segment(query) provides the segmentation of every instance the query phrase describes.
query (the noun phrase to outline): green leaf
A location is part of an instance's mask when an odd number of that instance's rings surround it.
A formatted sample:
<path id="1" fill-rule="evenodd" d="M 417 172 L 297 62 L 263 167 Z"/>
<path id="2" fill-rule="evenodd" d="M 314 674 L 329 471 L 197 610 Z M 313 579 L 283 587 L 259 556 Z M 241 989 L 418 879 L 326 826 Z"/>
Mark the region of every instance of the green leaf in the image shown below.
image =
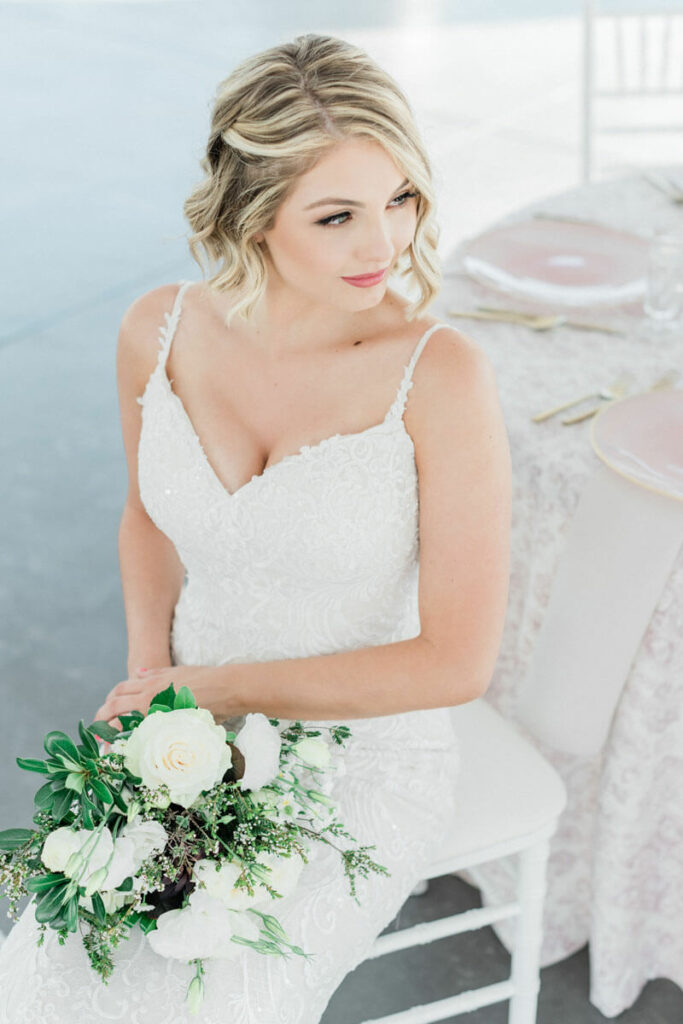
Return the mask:
<path id="1" fill-rule="evenodd" d="M 92 896 L 93 910 L 98 921 L 102 924 L 106 924 L 106 912 L 102 898 L 98 892 L 94 892 Z"/>
<path id="2" fill-rule="evenodd" d="M 62 885 L 66 880 L 65 874 L 59 873 L 50 873 L 39 876 L 34 876 L 28 879 L 25 884 L 27 891 L 36 893 L 40 893 L 48 890 L 57 885 Z"/>
<path id="3" fill-rule="evenodd" d="M 118 715 L 118 717 L 122 724 L 124 732 L 127 732 L 136 727 L 140 720 L 133 715 L 133 713 L 122 713 Z"/>
<path id="4" fill-rule="evenodd" d="M 81 796 L 81 814 L 83 823 L 86 828 L 92 831 L 95 827 L 89 806 L 93 806 L 86 798 L 84 792 Z M 84 804 L 84 798 L 88 802 Z"/>
<path id="5" fill-rule="evenodd" d="M 35 835 L 35 831 L 26 829 L 15 828 L 6 830 L 0 831 L 0 850 L 7 852 L 13 851 L 23 846 Z"/>
<path id="6" fill-rule="evenodd" d="M 57 763 L 50 762 L 48 765 L 48 773 L 52 779 L 62 780 L 67 778 L 71 770 L 65 767 L 61 761 L 57 767 Z"/>
<path id="7" fill-rule="evenodd" d="M 57 757 L 61 755 L 65 755 L 79 765 L 80 763 L 78 752 L 74 743 L 65 733 L 58 731 L 51 731 L 46 736 L 44 742 L 44 746 L 48 754 Z"/>
<path id="8" fill-rule="evenodd" d="M 132 876 L 129 876 L 117 887 L 115 891 L 122 892 L 129 892 L 133 890 L 133 880 Z"/>
<path id="9" fill-rule="evenodd" d="M 148 711 L 148 716 L 154 713 L 159 712 L 169 712 L 174 709 L 165 704 L 153 703 L 150 707 Z"/>
<path id="10" fill-rule="evenodd" d="M 153 696 L 152 703 L 154 704 L 167 706 L 170 711 L 174 708 L 175 694 L 174 684 L 170 683 L 168 687 L 163 691 L 161 691 Z"/>
<path id="11" fill-rule="evenodd" d="M 85 727 L 83 720 L 79 720 L 78 727 L 80 738 L 83 744 L 88 750 L 91 756 L 95 757 L 99 757 L 99 750 L 96 739 L 91 731 Z"/>
<path id="12" fill-rule="evenodd" d="M 60 913 L 66 894 L 66 885 L 60 885 L 53 888 L 46 893 L 38 897 L 35 907 L 35 918 L 38 923 L 47 923 L 51 921 Z"/>
<path id="13" fill-rule="evenodd" d="M 112 790 L 113 800 L 116 806 L 123 812 L 127 814 L 128 810 L 128 806 L 118 790 Z"/>
<path id="14" fill-rule="evenodd" d="M 48 782 L 38 789 L 34 796 L 34 803 L 40 810 L 48 810 L 52 805 L 54 797 L 54 793 L 51 782 Z"/>
<path id="15" fill-rule="evenodd" d="M 48 768 L 46 762 L 42 760 L 17 757 L 16 762 L 20 768 L 28 771 L 37 772 L 43 774 L 48 774 Z"/>
<path id="16" fill-rule="evenodd" d="M 112 742 L 118 738 L 121 731 L 110 725 L 107 721 L 97 720 L 91 724 L 88 728 L 103 740 L 107 742 Z"/>
<path id="17" fill-rule="evenodd" d="M 53 818 L 56 822 L 60 822 L 66 815 L 70 809 L 74 796 L 73 791 L 66 789 L 55 795 L 51 813 Z"/>
<path id="18" fill-rule="evenodd" d="M 113 803 L 113 797 L 111 791 L 104 783 L 97 779 L 90 779 L 88 783 L 92 790 L 105 804 L 109 804 Z"/>
<path id="19" fill-rule="evenodd" d="M 67 777 L 64 784 L 66 788 L 79 793 L 83 791 L 85 780 L 84 775 L 80 772 L 72 772 Z"/>
<path id="20" fill-rule="evenodd" d="M 173 706 L 174 710 L 189 708 L 196 708 L 197 704 L 192 691 L 185 685 L 181 686 L 176 695 Z"/>
<path id="21" fill-rule="evenodd" d="M 76 896 L 71 899 L 66 906 L 65 913 L 65 920 L 67 929 L 71 932 L 76 932 L 78 928 L 78 897 Z"/>
<path id="22" fill-rule="evenodd" d="M 157 923 L 156 919 L 147 917 L 146 915 L 142 914 L 138 922 L 140 927 L 142 931 L 146 934 L 153 930 L 157 928 Z"/>

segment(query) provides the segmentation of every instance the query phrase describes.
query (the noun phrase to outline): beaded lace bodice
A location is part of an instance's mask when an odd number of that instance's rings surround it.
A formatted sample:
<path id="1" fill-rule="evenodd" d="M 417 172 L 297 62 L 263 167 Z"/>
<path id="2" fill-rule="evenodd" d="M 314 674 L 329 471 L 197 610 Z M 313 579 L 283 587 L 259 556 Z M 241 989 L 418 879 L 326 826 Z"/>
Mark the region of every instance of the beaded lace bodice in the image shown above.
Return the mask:
<path id="1" fill-rule="evenodd" d="M 413 444 L 402 419 L 414 367 L 430 335 L 443 324 L 433 324 L 418 341 L 395 397 L 383 421 L 357 433 L 334 435 L 280 459 L 230 494 L 215 474 L 180 398 L 173 390 L 165 366 L 180 316 L 187 282 L 183 282 L 160 330 L 158 361 L 139 400 L 143 410 L 138 459 L 140 496 L 151 518 L 174 543 L 188 574 L 173 618 L 172 649 L 176 663 L 205 665 L 314 656 L 402 640 L 420 633 L 417 599 L 418 559 L 418 489 Z M 393 735 L 418 729 L 423 741 L 452 743 L 447 714 L 431 711 L 354 722 L 354 733 Z"/>

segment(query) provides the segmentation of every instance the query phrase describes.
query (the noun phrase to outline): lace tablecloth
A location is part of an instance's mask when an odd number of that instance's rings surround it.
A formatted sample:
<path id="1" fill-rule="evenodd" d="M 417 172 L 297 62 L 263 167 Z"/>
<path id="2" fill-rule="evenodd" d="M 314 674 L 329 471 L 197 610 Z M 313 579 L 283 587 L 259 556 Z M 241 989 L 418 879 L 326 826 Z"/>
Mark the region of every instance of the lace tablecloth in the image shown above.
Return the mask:
<path id="1" fill-rule="evenodd" d="M 529 737 L 560 773 L 568 790 L 568 804 L 551 845 L 541 961 L 542 967 L 560 961 L 590 942 L 591 1001 L 605 1016 L 615 1016 L 633 1004 L 647 980 L 664 976 L 683 986 L 683 553 L 681 549 L 626 680 L 604 749 L 590 760 L 558 752 Z M 509 604 L 500 657 L 486 698 L 515 723 L 518 689 L 525 679 L 568 527 L 586 481 L 594 471 L 597 458 L 589 442 L 590 421 L 563 427 L 560 415 L 536 425 L 530 415 L 609 383 L 623 370 L 631 370 L 643 388 L 675 366 L 683 372 L 683 330 L 663 341 L 641 331 L 641 310 L 634 306 L 600 311 L 601 320 L 627 328 L 624 337 L 563 328 L 541 333 L 503 323 L 449 320 L 484 349 L 494 365 L 510 441 L 514 476 L 512 556 Z M 683 229 L 683 207 L 673 205 L 639 177 L 588 185 L 517 211 L 506 223 L 538 210 L 591 220 L 648 237 L 654 228 Z M 476 303 L 524 308 L 521 303 L 478 285 L 461 272 L 461 247 L 446 262 L 443 290 L 433 312 L 446 322 L 448 308 L 471 309 Z M 513 899 L 514 857 L 462 874 L 481 889 L 483 903 Z M 514 921 L 493 926 L 508 950 L 514 937 Z"/>

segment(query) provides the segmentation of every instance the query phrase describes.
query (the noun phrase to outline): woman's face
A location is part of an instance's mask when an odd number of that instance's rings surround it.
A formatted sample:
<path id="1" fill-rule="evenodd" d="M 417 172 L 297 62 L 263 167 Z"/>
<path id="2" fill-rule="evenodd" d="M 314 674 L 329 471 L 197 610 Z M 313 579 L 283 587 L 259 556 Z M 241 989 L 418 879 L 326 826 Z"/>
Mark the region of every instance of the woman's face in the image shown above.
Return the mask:
<path id="1" fill-rule="evenodd" d="M 330 305 L 351 312 L 372 307 L 381 301 L 386 291 L 389 274 L 414 237 L 417 215 L 417 200 L 415 190 L 384 148 L 373 140 L 356 138 L 343 141 L 326 153 L 312 169 L 298 179 L 291 193 L 278 209 L 272 229 L 259 234 L 255 239 L 265 242 L 266 257 L 279 283 L 314 304 Z M 382 277 L 355 283 L 347 279 L 382 272 Z"/>

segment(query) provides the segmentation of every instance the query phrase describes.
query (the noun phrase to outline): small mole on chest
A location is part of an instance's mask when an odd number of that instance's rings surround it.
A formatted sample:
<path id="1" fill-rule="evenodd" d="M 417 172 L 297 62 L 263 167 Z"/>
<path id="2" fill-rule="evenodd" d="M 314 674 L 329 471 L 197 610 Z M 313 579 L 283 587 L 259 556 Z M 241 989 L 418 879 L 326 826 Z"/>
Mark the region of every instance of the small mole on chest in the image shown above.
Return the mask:
<path id="1" fill-rule="evenodd" d="M 362 339 L 360 340 L 358 340 L 353 343 L 354 347 L 361 344 L 362 343 Z"/>

